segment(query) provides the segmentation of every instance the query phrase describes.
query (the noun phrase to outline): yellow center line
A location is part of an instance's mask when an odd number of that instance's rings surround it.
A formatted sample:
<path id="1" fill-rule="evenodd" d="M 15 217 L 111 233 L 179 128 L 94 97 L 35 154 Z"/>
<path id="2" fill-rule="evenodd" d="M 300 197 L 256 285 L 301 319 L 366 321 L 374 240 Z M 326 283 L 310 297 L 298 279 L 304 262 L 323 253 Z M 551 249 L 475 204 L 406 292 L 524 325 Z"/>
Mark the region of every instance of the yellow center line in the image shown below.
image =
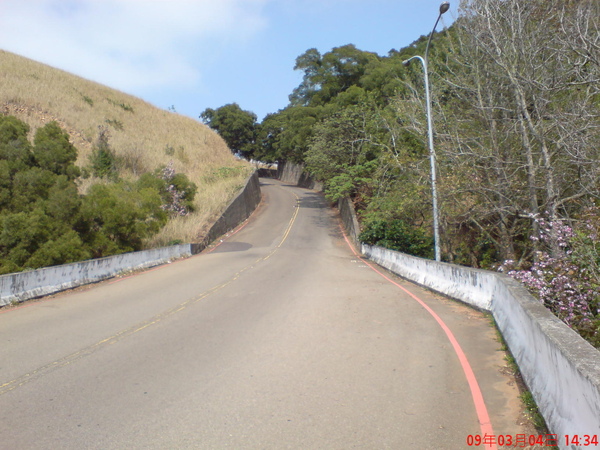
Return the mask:
<path id="1" fill-rule="evenodd" d="M 178 305 L 143 322 L 137 324 L 99 341 L 83 349 L 50 363 L 38 368 L 31 372 L 20 376 L 10 381 L 4 383 L 0 385 L 0 396 L 13 390 L 50 372 L 69 365 L 78 360 L 93 353 L 104 346 L 110 345 L 152 326 L 173 315 L 184 310 L 190 306 L 221 290 L 240 278 L 241 274 L 250 269 L 254 268 L 254 264 L 265 261 L 271 257 L 281 247 L 288 237 L 299 213 L 300 205 L 300 198 L 294 193 L 296 200 L 295 211 L 290 221 L 278 246 L 270 252 L 267 256 L 260 258 L 250 265 L 243 268 L 235 274 L 231 279 L 204 292 L 198 296 L 190 299 Z"/>
<path id="2" fill-rule="evenodd" d="M 295 211 L 291 218 L 287 228 L 284 233 L 282 239 L 275 249 L 274 249 L 266 256 L 257 260 L 257 262 L 264 261 L 268 260 L 272 255 L 276 253 L 279 248 L 281 248 L 284 243 L 287 239 L 290 233 L 297 218 L 300 208 L 300 199 L 297 194 L 293 193 L 296 199 Z"/>
<path id="3" fill-rule="evenodd" d="M 296 194 L 294 194 L 296 197 L 297 202 L 295 211 L 291 219 L 287 229 L 285 232 L 283 237 L 277 248 L 281 248 L 281 247 L 286 240 L 289 235 L 297 217 L 300 209 L 300 200 Z"/>

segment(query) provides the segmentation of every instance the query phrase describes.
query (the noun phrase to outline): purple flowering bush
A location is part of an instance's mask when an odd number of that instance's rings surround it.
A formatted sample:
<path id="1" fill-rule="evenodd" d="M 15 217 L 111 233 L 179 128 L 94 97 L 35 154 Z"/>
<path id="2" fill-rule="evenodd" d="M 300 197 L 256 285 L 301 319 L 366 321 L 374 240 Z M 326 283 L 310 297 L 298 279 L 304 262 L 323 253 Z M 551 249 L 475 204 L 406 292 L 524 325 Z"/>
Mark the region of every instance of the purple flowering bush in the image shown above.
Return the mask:
<path id="1" fill-rule="evenodd" d="M 572 227 L 561 221 L 549 221 L 539 217 L 534 218 L 539 227 L 539 236 L 532 236 L 531 240 L 537 243 L 539 250 L 533 263 L 528 269 L 517 268 L 515 262 L 508 260 L 503 263 L 499 270 L 520 281 L 549 309 L 564 322 L 578 332 L 594 346 L 600 349 L 600 281 L 599 277 L 600 257 L 600 247 L 597 243 L 600 226 L 600 216 L 597 208 L 590 208 L 585 216 Z"/>
<path id="2" fill-rule="evenodd" d="M 184 216 L 194 209 L 193 200 L 197 190 L 196 185 L 188 179 L 186 175 L 181 173 L 176 173 L 173 167 L 173 162 L 171 162 L 160 171 L 160 178 L 165 182 L 165 187 L 162 195 L 165 202 L 161 208 L 173 216 Z"/>

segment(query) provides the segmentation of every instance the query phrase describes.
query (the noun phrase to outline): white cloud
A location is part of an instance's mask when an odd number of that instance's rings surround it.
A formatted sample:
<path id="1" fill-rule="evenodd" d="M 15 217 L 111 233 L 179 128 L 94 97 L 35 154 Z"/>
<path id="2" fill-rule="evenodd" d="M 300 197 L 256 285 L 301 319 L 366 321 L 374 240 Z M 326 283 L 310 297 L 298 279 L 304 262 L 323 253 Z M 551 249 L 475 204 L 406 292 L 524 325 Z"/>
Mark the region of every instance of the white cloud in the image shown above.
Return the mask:
<path id="1" fill-rule="evenodd" d="M 181 87 L 196 85 L 201 77 L 202 63 L 212 59 L 215 51 L 223 51 L 227 45 L 242 43 L 261 31 L 266 25 L 262 7 L 270 0 L 1 0 L 0 5 L 0 48 L 43 62 L 120 89 L 128 91 L 173 85 Z"/>

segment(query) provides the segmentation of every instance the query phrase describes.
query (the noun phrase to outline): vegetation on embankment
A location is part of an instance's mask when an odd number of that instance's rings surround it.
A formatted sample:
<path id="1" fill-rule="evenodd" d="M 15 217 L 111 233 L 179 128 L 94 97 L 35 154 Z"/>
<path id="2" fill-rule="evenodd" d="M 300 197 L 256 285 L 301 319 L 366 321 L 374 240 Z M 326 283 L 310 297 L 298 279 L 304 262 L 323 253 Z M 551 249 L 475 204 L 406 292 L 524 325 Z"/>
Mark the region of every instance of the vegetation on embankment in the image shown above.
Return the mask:
<path id="1" fill-rule="evenodd" d="M 429 80 L 431 85 L 442 259 L 453 263 L 493 269 L 502 265 L 515 276 L 519 276 L 546 306 L 600 347 L 600 248 L 597 244 L 600 220 L 600 3 L 593 0 L 572 1 L 556 0 L 462 0 L 455 25 L 433 36 L 429 53 Z M 263 160 L 289 160 L 304 164 L 324 185 L 326 195 L 332 200 L 347 196 L 353 199 L 364 231 L 362 239 L 419 256 L 432 257 L 432 201 L 422 65 L 416 59 L 407 67 L 402 63 L 415 55 L 424 56 L 428 36 L 423 36 L 409 46 L 382 56 L 346 44 L 323 54 L 311 48 L 297 58 L 295 68 L 305 74 L 301 83 L 290 95 L 290 105 L 258 122 L 252 113 L 230 105 L 205 111 L 203 118 L 212 127 L 224 132 L 231 123 L 238 127 L 225 135 L 245 138 L 236 144 L 240 151 Z"/>
<path id="2" fill-rule="evenodd" d="M 213 131 L 196 120 L 157 108 L 138 98 L 0 49 L 0 114 L 16 116 L 30 126 L 30 140 L 37 129 L 55 120 L 69 136 L 78 153 L 76 165 L 81 168 L 89 165 L 93 147 L 97 143 L 102 126 L 108 133 L 110 146 L 116 157 L 118 178 L 130 181 L 136 181 L 141 175 L 171 164 L 175 171 L 186 175 L 198 188 L 194 202 L 195 208 L 192 214 L 172 220 L 156 235 L 145 242 L 145 246 L 160 246 L 176 240 L 195 242 L 217 217 L 237 190 L 242 186 L 251 169 L 234 157 L 224 141 Z M 93 176 L 78 182 L 79 192 L 84 193 L 99 180 Z"/>

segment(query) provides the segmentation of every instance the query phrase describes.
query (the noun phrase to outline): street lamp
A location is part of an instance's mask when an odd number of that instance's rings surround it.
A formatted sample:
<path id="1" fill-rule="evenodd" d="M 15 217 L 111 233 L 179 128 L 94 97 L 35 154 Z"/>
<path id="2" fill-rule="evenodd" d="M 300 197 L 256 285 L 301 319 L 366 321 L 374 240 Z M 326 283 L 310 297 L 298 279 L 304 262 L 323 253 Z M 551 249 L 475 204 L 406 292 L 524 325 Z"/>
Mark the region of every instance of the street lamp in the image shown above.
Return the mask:
<path id="1" fill-rule="evenodd" d="M 417 55 L 412 57 L 407 60 L 403 61 L 403 65 L 408 66 L 413 59 L 419 59 L 423 66 L 426 101 L 426 111 L 428 127 L 428 138 L 430 159 L 433 212 L 434 243 L 435 257 L 435 261 L 441 261 L 439 230 L 439 215 L 437 195 L 436 176 L 436 160 L 433 141 L 433 131 L 429 85 L 428 74 L 428 55 L 430 43 L 434 32 L 441 17 L 444 13 L 448 11 L 450 6 L 449 2 L 445 1 L 440 4 L 438 17 L 428 39 L 424 58 Z"/>

